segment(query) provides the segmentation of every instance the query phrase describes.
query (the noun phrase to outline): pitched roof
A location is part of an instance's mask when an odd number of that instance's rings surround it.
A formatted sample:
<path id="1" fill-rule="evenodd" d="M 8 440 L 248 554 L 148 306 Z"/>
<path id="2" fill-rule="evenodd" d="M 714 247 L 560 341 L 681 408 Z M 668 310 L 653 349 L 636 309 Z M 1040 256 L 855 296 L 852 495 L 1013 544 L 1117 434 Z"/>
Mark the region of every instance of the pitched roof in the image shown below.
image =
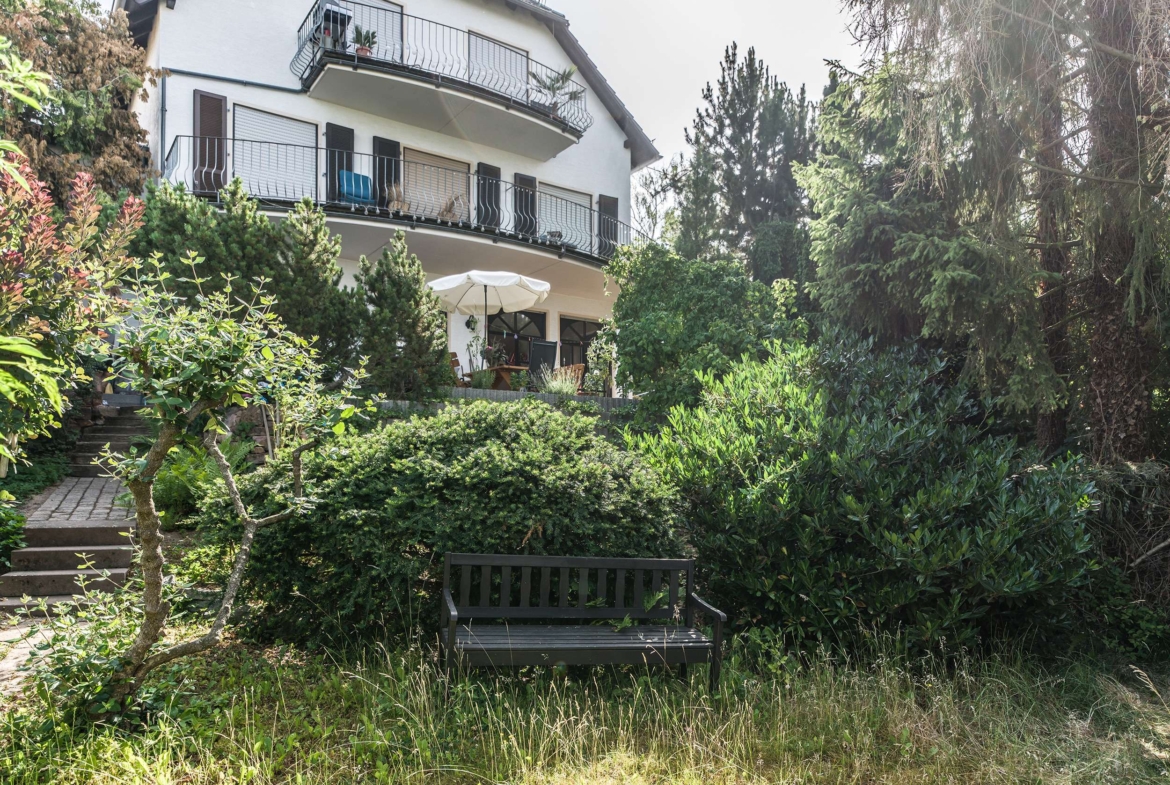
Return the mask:
<path id="1" fill-rule="evenodd" d="M 570 30 L 568 19 L 562 14 L 553 10 L 539 0 L 501 0 L 509 9 L 523 9 L 545 24 L 568 55 L 571 61 L 625 134 L 631 154 L 631 170 L 636 171 L 662 158 L 660 153 L 585 51 L 580 42 Z M 131 33 L 138 45 L 146 47 L 161 0 L 114 0 L 114 8 L 124 8 L 129 15 Z M 176 0 L 167 0 L 168 7 L 173 7 Z"/>

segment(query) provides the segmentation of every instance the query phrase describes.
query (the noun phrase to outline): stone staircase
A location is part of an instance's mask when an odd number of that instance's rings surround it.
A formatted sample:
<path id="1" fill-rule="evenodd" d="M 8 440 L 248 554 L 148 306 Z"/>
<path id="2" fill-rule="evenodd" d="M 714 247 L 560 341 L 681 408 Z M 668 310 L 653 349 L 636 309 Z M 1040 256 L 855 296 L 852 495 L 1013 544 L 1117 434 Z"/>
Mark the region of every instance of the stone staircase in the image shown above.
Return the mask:
<path id="1" fill-rule="evenodd" d="M 133 408 L 114 409 L 118 414 L 107 414 L 104 423 L 84 430 L 71 458 L 71 475 L 75 477 L 98 477 L 105 473 L 104 469 L 94 464 L 93 460 L 101 454 L 104 447 L 108 444 L 111 450 L 124 453 L 130 446 L 135 437 L 147 436 L 150 432 L 149 425 Z"/>
<path id="2" fill-rule="evenodd" d="M 134 525 L 130 510 L 117 504 L 115 499 L 124 489 L 117 479 L 99 476 L 103 470 L 91 462 L 108 443 L 113 450 L 125 451 L 133 438 L 149 432 L 146 422 L 131 411 L 120 410 L 117 415 L 107 415 L 105 423 L 86 430 L 71 460 L 71 476 L 33 500 L 23 511 L 27 519 L 24 537 L 28 546 L 13 552 L 11 571 L 0 575 L 0 614 L 13 614 L 20 608 L 36 609 L 42 599 L 51 609 L 56 604 L 73 602 L 79 590 L 78 577 L 85 576 L 90 590 L 111 590 L 126 581 L 133 553 L 129 537 Z"/>

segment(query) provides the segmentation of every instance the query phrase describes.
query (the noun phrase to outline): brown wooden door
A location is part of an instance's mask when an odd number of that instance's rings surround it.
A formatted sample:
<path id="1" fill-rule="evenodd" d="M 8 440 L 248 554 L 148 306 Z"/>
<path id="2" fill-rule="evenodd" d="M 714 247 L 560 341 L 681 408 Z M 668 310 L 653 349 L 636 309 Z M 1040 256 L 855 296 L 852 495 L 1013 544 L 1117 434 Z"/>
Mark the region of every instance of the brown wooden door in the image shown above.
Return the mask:
<path id="1" fill-rule="evenodd" d="M 218 193 L 226 184 L 227 154 L 226 126 L 227 100 L 224 96 L 196 90 L 194 94 L 194 118 L 192 162 L 192 184 L 195 193 L 210 194 Z"/>

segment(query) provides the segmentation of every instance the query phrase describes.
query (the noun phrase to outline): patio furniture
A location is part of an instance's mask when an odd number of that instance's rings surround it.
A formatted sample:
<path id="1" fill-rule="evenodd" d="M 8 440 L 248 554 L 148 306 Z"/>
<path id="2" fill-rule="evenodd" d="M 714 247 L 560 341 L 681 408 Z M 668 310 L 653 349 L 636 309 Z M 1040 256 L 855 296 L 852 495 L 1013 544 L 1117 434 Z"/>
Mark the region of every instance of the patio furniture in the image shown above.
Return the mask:
<path id="1" fill-rule="evenodd" d="M 511 378 L 514 373 L 528 371 L 528 366 L 518 365 L 505 364 L 505 365 L 492 366 L 486 369 L 495 372 L 492 384 L 492 389 L 505 390 L 512 390 Z"/>
<path id="2" fill-rule="evenodd" d="M 470 386 L 468 382 L 464 381 L 461 363 L 458 356 L 457 352 L 451 351 L 449 354 L 449 360 L 451 368 L 456 380 L 456 387 L 466 387 Z"/>
<path id="3" fill-rule="evenodd" d="M 359 205 L 376 205 L 372 192 L 372 181 L 370 177 L 347 170 L 338 170 L 338 190 L 341 201 Z"/>
<path id="4" fill-rule="evenodd" d="M 580 392 L 582 386 L 586 368 L 584 364 L 572 364 L 574 365 L 562 366 L 554 371 L 554 375 L 559 378 L 568 378 L 574 381 L 576 389 Z"/>
<path id="5" fill-rule="evenodd" d="M 530 348 L 528 369 L 532 383 L 536 384 L 546 368 L 551 372 L 555 367 L 557 348 L 556 342 L 537 339 L 532 339 Z"/>
<path id="6" fill-rule="evenodd" d="M 681 674 L 690 663 L 709 663 L 709 687 L 714 692 L 718 685 L 722 658 L 722 636 L 726 615 L 694 594 L 694 559 L 560 557 L 447 553 L 444 560 L 443 593 L 441 612 L 441 644 L 448 673 L 454 666 L 499 668 L 532 665 L 670 664 L 680 666 Z M 696 613 L 704 614 L 714 625 L 711 638 L 695 625 Z M 520 623 L 537 620 L 556 623 L 552 626 Z M 590 624 L 607 619 L 621 624 Z M 626 627 L 626 619 L 638 624 Z"/>

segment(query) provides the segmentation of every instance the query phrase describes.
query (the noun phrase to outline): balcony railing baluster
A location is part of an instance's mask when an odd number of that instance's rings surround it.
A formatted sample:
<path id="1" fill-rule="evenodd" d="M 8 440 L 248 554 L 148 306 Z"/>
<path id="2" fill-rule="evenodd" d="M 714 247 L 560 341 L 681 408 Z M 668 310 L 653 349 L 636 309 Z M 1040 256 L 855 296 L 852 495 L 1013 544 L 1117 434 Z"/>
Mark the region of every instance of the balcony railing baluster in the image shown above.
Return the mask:
<path id="1" fill-rule="evenodd" d="M 531 59 L 527 53 L 486 37 L 410 15 L 393 8 L 372 5 L 356 0 L 318 0 L 299 28 L 297 53 L 289 67 L 304 82 L 327 60 L 341 60 L 418 74 L 428 78 L 442 77 L 497 96 L 561 123 L 579 134 L 591 127 L 593 119 L 586 107 L 586 89 L 573 79 L 553 93 L 549 90 L 560 71 Z M 354 36 L 357 27 L 376 35 L 374 46 L 358 48 Z"/>
<path id="2" fill-rule="evenodd" d="M 472 172 L 362 153 L 253 140 L 182 136 L 175 138 L 164 162 L 163 179 L 211 199 L 236 176 L 240 178 L 248 194 L 261 201 L 286 206 L 306 198 L 332 211 L 345 210 L 371 216 L 425 223 L 499 235 L 597 259 L 609 259 L 616 248 L 644 238 L 630 226 L 587 206 L 538 189 L 529 189 L 501 179 L 484 177 Z"/>

